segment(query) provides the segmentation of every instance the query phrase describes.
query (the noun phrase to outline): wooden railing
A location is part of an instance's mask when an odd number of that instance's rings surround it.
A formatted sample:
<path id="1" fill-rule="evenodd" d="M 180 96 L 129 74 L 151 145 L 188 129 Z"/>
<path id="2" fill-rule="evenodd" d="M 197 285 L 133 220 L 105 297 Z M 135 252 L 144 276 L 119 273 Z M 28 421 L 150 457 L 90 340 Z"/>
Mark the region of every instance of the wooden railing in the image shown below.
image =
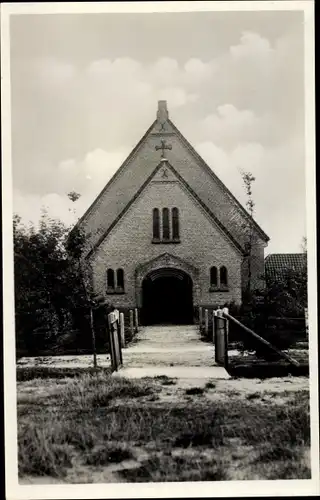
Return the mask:
<path id="1" fill-rule="evenodd" d="M 199 307 L 199 328 L 200 332 L 204 331 L 206 337 L 211 339 L 215 346 L 215 362 L 227 368 L 228 366 L 228 353 L 229 331 L 229 321 L 232 322 L 245 332 L 253 337 L 261 343 L 267 346 L 271 350 L 277 353 L 281 357 L 287 360 L 291 364 L 295 366 L 300 366 L 299 362 L 298 362 L 286 353 L 282 351 L 229 314 L 228 308 L 219 309 L 212 311 L 212 337 L 209 331 L 209 310 Z"/>
<path id="2" fill-rule="evenodd" d="M 299 363 L 286 353 L 280 350 L 275 346 L 257 334 L 252 330 L 244 325 L 239 321 L 232 316 L 228 314 L 228 312 L 224 310 L 223 314 L 226 319 L 231 321 L 236 324 L 240 327 L 248 334 L 249 334 L 275 352 L 281 357 L 287 360 L 291 364 L 295 366 L 299 366 Z"/>

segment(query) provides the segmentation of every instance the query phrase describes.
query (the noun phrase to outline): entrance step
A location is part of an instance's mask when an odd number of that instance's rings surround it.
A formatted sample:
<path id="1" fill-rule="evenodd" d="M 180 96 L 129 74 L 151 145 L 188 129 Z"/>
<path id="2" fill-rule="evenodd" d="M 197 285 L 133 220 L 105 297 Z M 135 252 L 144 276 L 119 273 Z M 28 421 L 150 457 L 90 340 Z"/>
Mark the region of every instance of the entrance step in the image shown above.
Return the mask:
<path id="1" fill-rule="evenodd" d="M 174 369 L 179 369 L 191 367 L 195 370 L 201 368 L 215 368 L 215 354 L 213 344 L 201 342 L 197 325 L 163 325 L 157 326 L 143 327 L 136 336 L 134 340 L 122 351 L 124 369 L 160 369 L 160 371 L 167 368 Z"/>
<path id="2" fill-rule="evenodd" d="M 138 378 L 166 376 L 170 378 L 189 379 L 193 379 L 197 380 L 201 379 L 205 380 L 220 379 L 229 379 L 231 378 L 225 368 L 220 366 L 206 367 L 184 366 L 163 366 L 149 367 L 145 366 L 140 368 L 136 367 L 123 367 L 118 372 L 114 372 L 113 376 L 133 379 Z"/>
<path id="3" fill-rule="evenodd" d="M 214 357 L 214 349 L 197 348 L 193 349 L 179 348 L 170 349 L 166 348 L 160 349 L 152 349 L 144 348 L 133 350 L 123 350 L 123 363 L 125 367 L 161 366 L 184 366 L 193 366 L 198 367 L 205 366 L 209 367 L 215 364 Z"/>

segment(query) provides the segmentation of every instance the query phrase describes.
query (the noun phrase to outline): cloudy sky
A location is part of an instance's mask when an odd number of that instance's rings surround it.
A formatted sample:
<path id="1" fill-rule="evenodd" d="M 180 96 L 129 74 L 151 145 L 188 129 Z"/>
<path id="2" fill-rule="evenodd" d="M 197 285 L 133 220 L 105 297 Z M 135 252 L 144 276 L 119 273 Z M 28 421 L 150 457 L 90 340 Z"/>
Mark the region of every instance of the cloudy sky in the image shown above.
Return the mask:
<path id="1" fill-rule="evenodd" d="M 41 206 L 46 206 L 50 214 L 70 223 L 83 213 L 155 119 L 158 99 L 167 99 L 170 117 L 183 134 L 241 202 L 245 200 L 240 171 L 251 171 L 256 177 L 253 190 L 256 207 L 256 219 L 271 239 L 267 252 L 299 252 L 305 231 L 305 206 L 303 13 L 294 11 L 279 12 L 208 12 L 202 13 L 17 15 L 11 18 L 12 153 L 14 208 L 25 220 L 38 220 Z M 73 205 L 66 196 L 72 189 L 82 194 L 80 200 Z"/>

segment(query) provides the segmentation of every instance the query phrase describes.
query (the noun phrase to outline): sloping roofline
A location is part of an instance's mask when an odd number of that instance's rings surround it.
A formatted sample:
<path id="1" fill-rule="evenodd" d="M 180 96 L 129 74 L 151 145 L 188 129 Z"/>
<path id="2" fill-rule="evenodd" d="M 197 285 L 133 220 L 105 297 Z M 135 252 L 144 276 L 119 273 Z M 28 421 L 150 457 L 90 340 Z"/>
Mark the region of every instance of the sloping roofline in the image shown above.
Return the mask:
<path id="1" fill-rule="evenodd" d="M 190 186 L 168 161 L 166 163 L 170 168 L 181 183 L 195 199 L 225 235 L 230 239 L 233 244 L 241 254 L 244 254 L 244 250 L 237 240 L 235 239 L 229 231 L 198 196 Z M 124 208 L 107 229 L 99 238 L 89 251 L 85 258 L 88 259 L 93 254 L 96 249 L 108 235 L 115 226 L 119 221 L 125 214 L 134 202 L 140 195 L 155 175 L 159 170 L 163 164 L 163 162 L 160 162 L 155 169 L 149 176 L 136 193 L 127 204 Z"/>
<path id="2" fill-rule="evenodd" d="M 102 196 L 106 192 L 108 188 L 113 182 L 122 172 L 126 166 L 128 162 L 132 159 L 139 148 L 145 140 L 155 125 L 157 121 L 156 119 L 152 124 L 147 130 L 143 136 L 139 141 L 131 152 L 116 171 L 89 207 L 76 223 L 70 232 L 70 235 L 74 231 L 77 226 L 81 224 L 81 223 L 90 212 L 94 206 Z"/>
<path id="3" fill-rule="evenodd" d="M 268 242 L 270 239 L 262 229 L 227 187 L 219 178 L 198 153 L 169 118 L 167 120 L 179 138 L 196 158 L 203 166 L 207 172 L 215 181 L 236 204 L 246 217 L 253 225 L 265 242 Z M 122 173 L 126 166 L 136 153 L 139 148 L 143 143 L 157 122 L 157 120 L 154 120 L 151 126 L 147 130 L 143 136 L 134 148 L 111 178 L 85 212 L 76 223 L 70 232 L 70 234 L 76 229 L 87 216 L 98 201 L 117 177 Z M 113 227 L 114 223 L 113 223 L 108 227 Z M 119 216 L 114 220 L 118 221 Z M 137 191 L 139 192 L 141 188 Z"/>
<path id="4" fill-rule="evenodd" d="M 270 240 L 268 236 L 251 216 L 243 206 L 213 171 L 189 142 L 183 135 L 170 119 L 168 119 L 168 122 L 172 127 L 178 136 L 191 152 L 202 164 L 208 173 L 217 183 L 231 198 L 238 206 L 244 213 L 249 220 L 254 226 L 266 242 Z"/>

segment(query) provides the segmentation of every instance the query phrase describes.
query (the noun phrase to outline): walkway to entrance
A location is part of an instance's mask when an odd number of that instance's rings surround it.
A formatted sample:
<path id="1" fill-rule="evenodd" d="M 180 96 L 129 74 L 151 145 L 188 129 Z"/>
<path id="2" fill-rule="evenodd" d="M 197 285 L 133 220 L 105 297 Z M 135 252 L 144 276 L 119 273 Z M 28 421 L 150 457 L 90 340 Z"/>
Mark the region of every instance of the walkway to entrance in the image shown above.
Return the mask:
<path id="1" fill-rule="evenodd" d="M 199 336 L 197 325 L 183 325 L 181 326 L 152 326 L 142 328 L 135 338 L 133 343 L 123 350 L 123 367 L 118 373 L 120 376 L 136 378 L 149 376 L 151 377 L 164 375 L 171 377 L 195 379 L 224 378 L 230 378 L 228 374 L 224 368 L 215 364 L 214 357 L 214 349 L 213 345 L 202 342 Z"/>

